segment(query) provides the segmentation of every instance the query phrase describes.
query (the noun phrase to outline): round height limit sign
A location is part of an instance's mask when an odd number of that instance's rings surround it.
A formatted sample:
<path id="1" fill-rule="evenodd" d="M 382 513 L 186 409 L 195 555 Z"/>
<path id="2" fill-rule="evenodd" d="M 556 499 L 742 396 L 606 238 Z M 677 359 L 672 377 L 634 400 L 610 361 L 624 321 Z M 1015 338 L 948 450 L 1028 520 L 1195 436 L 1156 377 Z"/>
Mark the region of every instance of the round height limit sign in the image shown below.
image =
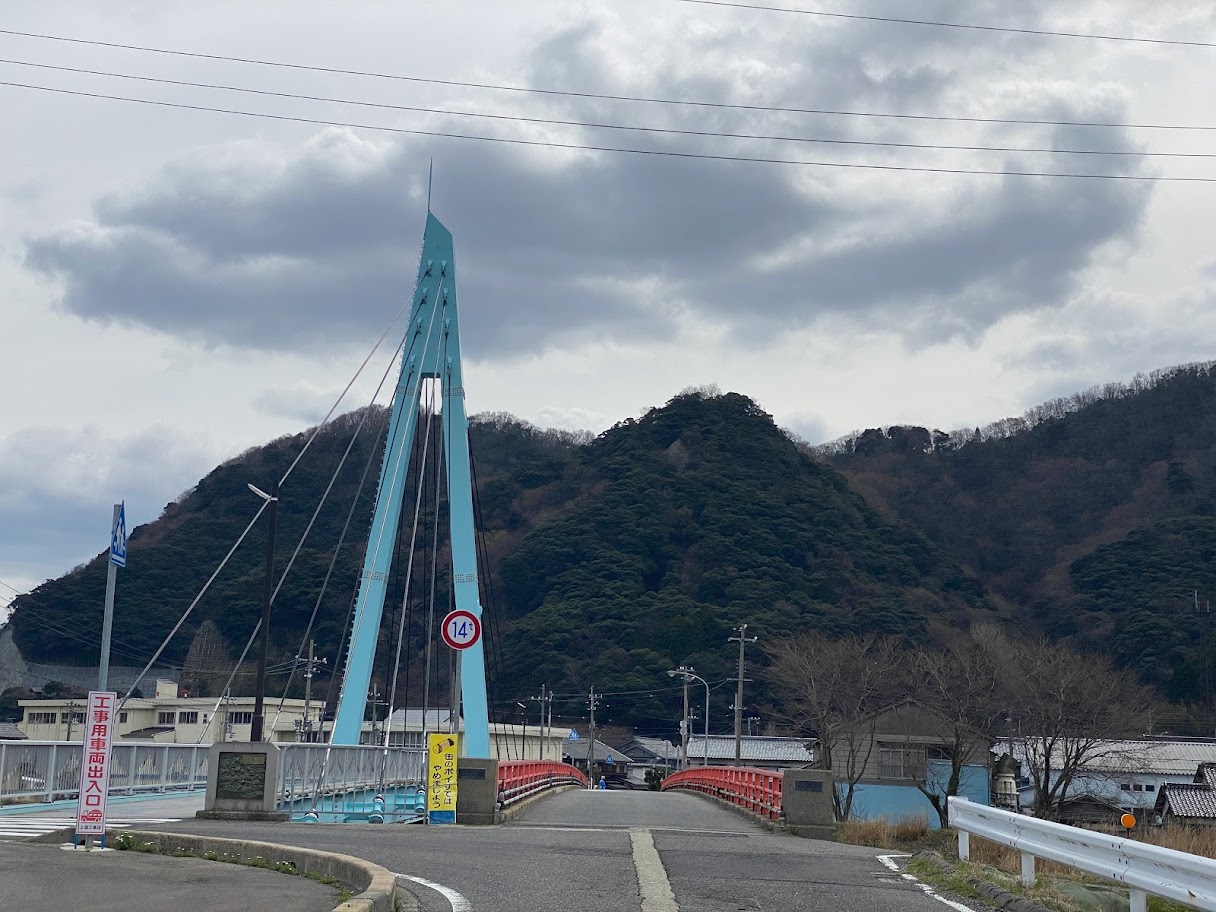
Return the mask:
<path id="1" fill-rule="evenodd" d="M 470 647 L 477 643 L 481 634 L 481 624 L 478 618 L 470 612 L 465 610 L 454 610 L 443 619 L 442 635 L 444 642 L 453 649 L 462 650 Z"/>

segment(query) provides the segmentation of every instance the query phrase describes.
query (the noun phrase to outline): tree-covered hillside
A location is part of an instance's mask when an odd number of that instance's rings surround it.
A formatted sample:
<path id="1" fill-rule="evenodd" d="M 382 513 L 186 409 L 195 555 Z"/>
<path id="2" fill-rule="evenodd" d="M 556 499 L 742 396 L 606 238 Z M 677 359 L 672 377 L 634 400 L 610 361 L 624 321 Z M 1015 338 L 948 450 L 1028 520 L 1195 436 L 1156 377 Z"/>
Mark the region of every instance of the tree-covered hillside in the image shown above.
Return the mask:
<path id="1" fill-rule="evenodd" d="M 1004 607 L 1006 615 L 1053 638 L 1070 637 L 1080 648 L 1111 654 L 1180 701 L 1210 700 L 1198 669 L 1211 663 L 1201 631 L 1209 619 L 1194 614 L 1194 592 L 1203 600 L 1216 593 L 1216 568 L 1212 565 L 1216 486 L 1216 379 L 1209 364 L 1163 370 L 1128 387 L 1113 384 L 1036 409 L 1025 419 L 963 436 L 907 427 L 865 431 L 841 446 L 826 448 L 824 457 L 885 515 L 917 528 L 980 578 Z"/>
<path id="2" fill-rule="evenodd" d="M 689 392 L 638 420 L 624 422 L 591 441 L 559 432 L 541 431 L 503 415 L 481 416 L 470 428 L 485 571 L 483 599 L 490 614 L 492 699 L 509 707 L 545 683 L 560 693 L 596 689 L 632 693 L 604 708 L 605 720 L 671 719 L 673 688 L 664 671 L 685 662 L 715 683 L 732 675 L 731 628 L 743 621 L 766 642 L 806 629 L 839 633 L 873 630 L 925 641 L 987 609 L 980 584 L 910 528 L 885 520 L 849 488 L 840 474 L 804 455 L 749 398 Z M 272 662 L 290 660 L 319 598 L 315 636 L 320 654 L 337 658 L 364 548 L 379 460 L 382 410 L 348 414 L 318 435 L 282 489 L 276 564 L 281 572 L 360 422 L 367 420 L 274 605 Z M 300 434 L 249 452 L 214 470 L 157 521 L 132 533 L 128 568 L 120 576 L 114 639 L 116 657 L 131 665 L 147 659 L 186 609 L 259 506 L 247 483 L 266 488 L 300 452 L 309 434 Z M 17 601 L 13 621 L 17 644 L 30 659 L 94 662 L 97 654 L 68 633 L 98 629 L 105 556 Z M 258 523 L 165 653 L 180 665 L 203 622 L 213 620 L 220 636 L 219 652 L 229 663 L 240 653 L 260 613 L 265 522 Z M 448 551 L 431 556 L 429 535 L 419 536 L 409 599 L 404 596 L 404 529 L 384 613 L 380 670 L 391 662 L 405 606 L 403 661 L 410 668 L 397 701 L 419 697 L 425 651 L 425 606 L 432 565 L 438 614 L 448 607 Z M 323 598 L 320 589 L 364 471 L 369 474 Z M 446 529 L 446 505 L 431 503 L 432 475 L 423 479 L 422 526 L 436 514 Z M 216 687 L 212 676 L 193 676 L 195 692 Z M 194 653 L 216 653 L 211 632 Z M 723 711 L 730 697 L 723 688 L 713 696 Z M 445 688 L 439 660 L 433 693 Z M 749 694 L 758 706 L 764 689 L 758 682 Z M 404 497 L 414 504 L 416 477 Z"/>

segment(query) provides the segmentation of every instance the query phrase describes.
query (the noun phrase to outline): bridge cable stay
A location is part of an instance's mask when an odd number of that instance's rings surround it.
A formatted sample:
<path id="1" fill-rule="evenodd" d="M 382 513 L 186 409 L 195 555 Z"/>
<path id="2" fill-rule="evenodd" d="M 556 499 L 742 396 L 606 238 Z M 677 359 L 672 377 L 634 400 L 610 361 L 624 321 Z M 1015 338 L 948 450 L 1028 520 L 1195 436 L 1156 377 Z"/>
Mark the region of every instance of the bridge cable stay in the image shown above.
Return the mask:
<path id="1" fill-rule="evenodd" d="M 152 657 L 134 680 L 121 700 L 117 709 L 121 709 L 130 699 L 133 692 L 156 662 L 237 550 L 269 505 L 270 501 L 263 500 L 258 510 L 158 648 Z M 280 487 L 286 481 L 339 406 L 405 311 L 404 304 L 389 323 L 328 411 L 279 480 Z"/>
<path id="2" fill-rule="evenodd" d="M 422 722 L 422 743 L 426 745 L 429 732 L 430 693 L 433 654 L 435 647 L 435 603 L 438 568 L 438 539 L 441 490 L 446 466 L 446 451 L 441 459 L 438 451 L 443 447 L 440 439 L 433 462 L 434 485 L 433 508 L 434 520 L 430 560 L 429 596 L 426 603 L 427 607 L 425 634 L 425 656 L 423 677 Z M 452 591 L 452 581 L 450 579 L 447 589 L 450 600 Z M 439 712 L 436 706 L 436 731 L 439 726 Z M 449 718 L 449 728 L 453 721 Z"/>
<path id="3" fill-rule="evenodd" d="M 305 531 L 296 547 L 291 559 L 283 571 L 271 595 L 272 607 L 321 510 L 325 504 L 362 428 L 365 424 L 376 399 L 379 395 L 392 364 L 391 360 L 384 372 L 373 396 L 359 423 L 312 516 Z M 369 458 L 338 542 L 334 552 L 304 636 L 306 643 L 344 540 L 373 458 L 376 452 L 373 446 L 369 451 Z M 211 719 L 215 718 L 223 700 L 260 631 L 261 622 L 260 616 L 245 646 L 235 664 L 212 712 Z M 279 718 L 287 692 L 298 665 L 299 650 L 297 650 L 297 658 L 283 692 L 272 726 Z M 210 720 L 200 734 L 198 744 L 212 725 Z M 381 423 L 381 429 L 387 418 L 387 411 Z M 402 349 L 400 343 L 396 351 Z"/>
<path id="4" fill-rule="evenodd" d="M 505 674 L 502 647 L 503 640 L 499 622 L 499 612 L 500 604 L 494 586 L 490 560 L 484 532 L 478 532 L 476 540 L 478 551 L 478 565 L 484 574 L 487 598 L 484 614 L 483 635 L 490 653 L 490 666 L 494 671 L 494 675 L 486 681 L 490 703 L 498 708 L 500 723 L 502 719 L 502 702 L 499 698 L 498 682 L 505 680 Z M 470 459 L 471 485 L 474 502 L 474 512 L 478 519 L 477 529 L 484 530 L 475 455 L 470 440 Z M 499 756 L 504 756 L 501 748 L 504 741 L 509 745 L 505 756 L 509 757 L 510 739 L 503 734 L 500 726 L 495 733 L 495 741 Z M 518 759 L 525 759 L 523 745 L 523 732 L 521 732 L 517 744 Z"/>
<path id="5" fill-rule="evenodd" d="M 299 646 L 296 651 L 293 666 L 280 698 L 272 725 L 277 722 L 283 710 L 285 700 L 301 662 L 301 656 L 314 628 L 316 619 L 338 559 L 345 542 L 348 531 L 376 454 L 375 445 L 368 447 L 368 454 L 361 477 L 336 544 Z M 376 401 L 379 397 L 394 361 L 389 361 L 368 404 L 364 409 L 348 444 L 334 471 L 309 524 L 310 529 L 335 484 L 370 416 Z M 386 409 L 373 438 L 378 440 L 387 422 L 389 413 Z M 406 338 L 402 337 L 394 357 L 399 354 Z"/>
<path id="6" fill-rule="evenodd" d="M 330 743 L 357 744 L 366 707 L 367 689 L 371 680 L 387 585 L 387 566 L 398 543 L 398 529 L 410 462 L 410 448 L 417 448 L 415 425 L 418 413 L 419 378 L 414 369 L 417 358 L 412 352 L 420 336 L 423 340 L 422 357 L 423 363 L 434 357 L 429 351 L 438 310 L 432 306 L 426 333 L 420 333 L 422 317 L 411 318 L 409 346 L 402 361 L 402 370 L 395 394 L 393 410 L 380 477 L 371 532 L 364 560 L 364 571 L 356 584 L 358 588 L 355 619 L 350 636 L 345 671 Z M 360 696 L 349 690 L 353 669 Z M 411 537 L 411 567 L 413 542 L 416 537 L 416 526 Z M 420 310 L 426 294 L 425 289 L 416 312 Z M 420 264 L 419 284 L 424 278 Z"/>
<path id="7" fill-rule="evenodd" d="M 383 746 L 381 774 L 382 782 L 387 759 L 392 716 L 395 706 L 395 698 L 406 624 L 407 608 L 413 575 L 418 533 L 422 506 L 426 488 L 424 474 L 426 460 L 430 449 L 431 431 L 433 427 L 434 388 L 432 383 L 428 403 L 423 415 L 426 424 L 420 457 L 417 463 L 419 467 L 417 479 L 414 509 L 409 541 L 402 610 L 391 679 L 387 692 L 388 708 L 383 735 Z"/>
<path id="8" fill-rule="evenodd" d="M 403 358 L 381 470 L 375 513 L 360 580 L 356 615 L 348 648 L 345 672 L 333 728 L 332 744 L 356 744 L 366 704 L 366 687 L 370 679 L 395 536 L 401 517 L 402 489 L 418 418 L 421 381 L 436 378 L 441 382 L 448 473 L 448 496 L 453 566 L 453 597 L 457 607 L 481 617 L 472 503 L 467 424 L 460 354 L 454 254 L 451 233 L 428 211 L 411 320 L 413 335 L 410 348 L 421 338 L 422 354 Z M 467 649 L 467 661 L 460 663 L 465 719 L 464 755 L 475 757 L 489 757 L 485 661 L 480 642 Z M 437 343 L 440 332 L 448 352 L 441 362 Z"/>

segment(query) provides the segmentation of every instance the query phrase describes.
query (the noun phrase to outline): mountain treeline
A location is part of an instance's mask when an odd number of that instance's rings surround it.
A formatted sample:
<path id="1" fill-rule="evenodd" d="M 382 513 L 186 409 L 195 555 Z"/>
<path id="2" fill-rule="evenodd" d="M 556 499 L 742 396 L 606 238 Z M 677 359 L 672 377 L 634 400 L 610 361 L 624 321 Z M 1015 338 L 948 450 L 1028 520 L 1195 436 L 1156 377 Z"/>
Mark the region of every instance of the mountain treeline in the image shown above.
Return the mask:
<path id="1" fill-rule="evenodd" d="M 910 645 L 947 645 L 978 620 L 1038 634 L 1113 658 L 1198 718 L 1211 707 L 1214 667 L 1206 603 L 1216 588 L 1216 382 L 1208 364 L 1166 370 L 1050 403 L 1020 419 L 965 433 L 901 427 L 868 430 L 824 449 L 801 446 L 745 395 L 693 389 L 596 437 L 542 430 L 503 414 L 476 416 L 470 426 L 493 708 L 497 718 L 520 720 L 518 707 L 546 685 L 558 695 L 554 716 L 577 721 L 591 689 L 608 693 L 596 717 L 670 735 L 680 690 L 665 671 L 690 664 L 711 684 L 711 720 L 727 719 L 736 651 L 728 639 L 741 623 L 768 645 L 805 633 L 895 637 Z M 338 664 L 366 541 L 383 442 L 384 410 L 366 409 L 344 416 L 319 431 L 282 490 L 275 564 L 279 573 L 312 523 L 274 605 L 271 657 L 277 671 L 291 664 L 313 611 L 318 654 Z M 120 574 L 114 638 L 115 662 L 146 662 L 192 601 L 260 506 L 247 484 L 265 488 L 298 457 L 312 431 L 256 448 L 219 467 L 130 538 L 129 567 Z M 431 698 L 446 691 L 449 655 L 427 650 L 428 610 L 440 616 L 450 607 L 446 501 L 434 499 L 436 455 L 416 453 L 384 614 L 376 679 L 387 681 L 401 639 L 398 705 L 420 701 L 428 666 Z M 195 693 L 222 687 L 211 666 L 239 657 L 259 616 L 266 539 L 259 521 L 165 651 Z M 106 556 L 15 600 L 12 626 L 22 654 L 35 661 L 96 662 Z M 750 652 L 746 712 L 765 715 L 771 697 L 759 647 Z M 407 559 L 415 505 L 422 529 Z"/>

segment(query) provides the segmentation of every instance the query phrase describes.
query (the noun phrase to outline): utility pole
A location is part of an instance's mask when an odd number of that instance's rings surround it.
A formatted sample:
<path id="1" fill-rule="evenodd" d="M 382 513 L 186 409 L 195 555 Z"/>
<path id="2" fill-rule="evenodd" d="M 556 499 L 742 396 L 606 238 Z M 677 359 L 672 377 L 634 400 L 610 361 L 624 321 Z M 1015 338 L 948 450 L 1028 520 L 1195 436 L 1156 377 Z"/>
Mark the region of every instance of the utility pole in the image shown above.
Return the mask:
<path id="1" fill-rule="evenodd" d="M 681 769 L 688 769 L 688 747 L 690 722 L 689 715 L 689 694 L 690 678 L 685 674 L 682 678 L 683 686 L 683 713 L 681 723 Z M 679 667 L 683 669 L 684 665 Z"/>
<path id="2" fill-rule="evenodd" d="M 311 699 L 312 679 L 314 675 L 314 669 L 327 664 L 327 658 L 315 659 L 315 641 L 310 640 L 308 657 L 305 663 L 305 706 L 302 730 L 305 736 L 302 740 L 313 742 L 311 723 Z M 319 731 L 323 726 L 323 717 L 318 727 Z"/>
<path id="3" fill-rule="evenodd" d="M 595 710 L 598 705 L 593 685 L 590 690 L 589 709 L 589 738 L 587 752 L 588 778 L 588 790 L 594 789 L 595 785 L 593 774 L 595 746 Z"/>
<path id="4" fill-rule="evenodd" d="M 746 633 L 748 625 L 744 623 L 736 629 L 738 636 L 729 638 L 729 642 L 739 642 L 739 650 L 737 680 L 737 690 L 734 709 L 735 754 L 734 763 L 737 766 L 741 765 L 742 716 L 744 672 L 745 655 L 744 651 L 746 643 L 753 643 L 757 642 L 757 637 L 747 638 Z"/>
<path id="5" fill-rule="evenodd" d="M 542 684 L 539 697 L 530 697 L 529 700 L 538 702 L 540 707 L 540 734 L 541 744 L 539 758 L 543 760 L 545 758 L 547 743 L 547 735 L 546 714 L 547 706 L 552 702 L 552 694 L 547 692 L 547 685 Z"/>

